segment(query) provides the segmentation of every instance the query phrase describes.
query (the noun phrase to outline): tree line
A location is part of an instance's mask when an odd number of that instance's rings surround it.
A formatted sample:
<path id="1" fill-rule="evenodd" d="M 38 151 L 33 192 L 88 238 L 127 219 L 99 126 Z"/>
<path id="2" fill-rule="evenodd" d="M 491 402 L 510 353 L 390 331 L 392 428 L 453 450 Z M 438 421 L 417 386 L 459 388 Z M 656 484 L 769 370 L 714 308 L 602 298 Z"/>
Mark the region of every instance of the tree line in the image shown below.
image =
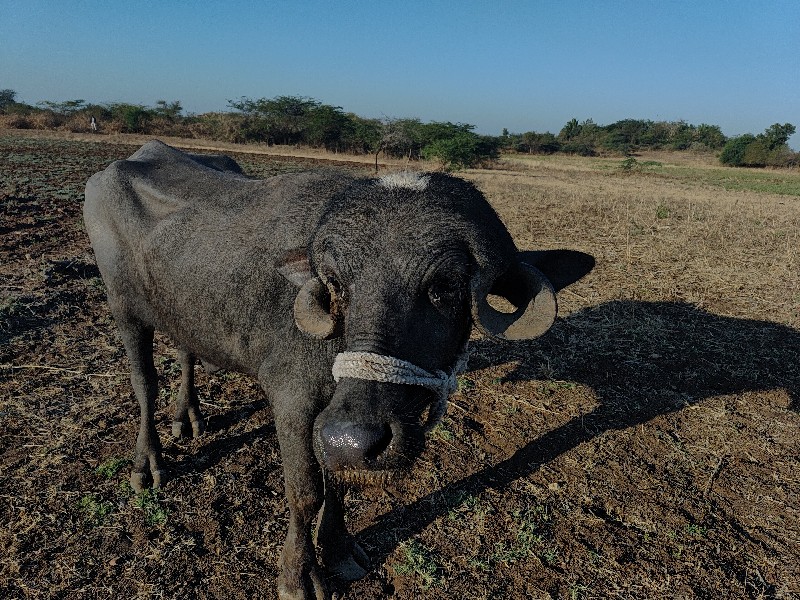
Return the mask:
<path id="1" fill-rule="evenodd" d="M 0 114 L 5 125 L 11 127 L 87 131 L 90 118 L 95 117 L 102 131 L 153 134 L 212 139 L 236 143 L 258 143 L 307 146 L 345 153 L 383 155 L 395 158 L 439 160 L 446 168 L 454 169 L 474 166 L 497 159 L 502 151 L 535 154 L 620 155 L 629 156 L 641 150 L 698 150 L 719 152 L 721 163 L 733 166 L 796 166 L 799 154 L 790 151 L 786 142 L 796 129 L 790 124 L 774 124 L 761 134 L 727 138 L 716 125 L 634 119 L 626 119 L 602 126 L 589 119 L 582 121 L 571 119 L 558 133 L 538 132 L 511 133 L 504 129 L 500 136 L 479 135 L 470 124 L 446 122 L 423 122 L 416 118 L 365 118 L 309 97 L 288 95 L 256 99 L 246 97 L 228 101 L 229 111 L 185 115 L 180 101 L 158 100 L 154 106 L 124 103 L 90 104 L 81 99 L 58 102 L 43 101 L 34 106 L 17 101 L 14 90 L 0 90 Z"/>

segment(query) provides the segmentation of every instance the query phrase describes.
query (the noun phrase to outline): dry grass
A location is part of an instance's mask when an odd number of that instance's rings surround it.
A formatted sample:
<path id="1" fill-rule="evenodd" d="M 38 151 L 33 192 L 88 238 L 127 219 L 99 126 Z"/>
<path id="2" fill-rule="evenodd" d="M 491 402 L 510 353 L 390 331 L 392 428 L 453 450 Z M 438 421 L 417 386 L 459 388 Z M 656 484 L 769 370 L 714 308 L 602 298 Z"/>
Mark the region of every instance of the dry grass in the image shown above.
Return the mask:
<path id="1" fill-rule="evenodd" d="M 573 290 L 591 303 L 624 298 L 651 301 L 686 301 L 722 314 L 772 320 L 792 326 L 798 326 L 800 298 L 800 199 L 789 196 L 748 191 L 731 192 L 720 186 L 696 185 L 682 174 L 670 176 L 669 170 L 657 177 L 651 174 L 627 175 L 618 170 L 619 159 L 570 158 L 563 160 L 508 160 L 510 171 L 472 171 L 467 175 L 483 189 L 513 233 L 521 248 L 577 247 L 596 256 L 598 265 L 592 277 Z M 690 165 L 698 171 L 714 171 L 720 168 L 702 159 Z M 666 155 L 662 160 L 671 159 L 685 167 L 690 160 Z M 800 186 L 800 172 L 786 174 Z"/>

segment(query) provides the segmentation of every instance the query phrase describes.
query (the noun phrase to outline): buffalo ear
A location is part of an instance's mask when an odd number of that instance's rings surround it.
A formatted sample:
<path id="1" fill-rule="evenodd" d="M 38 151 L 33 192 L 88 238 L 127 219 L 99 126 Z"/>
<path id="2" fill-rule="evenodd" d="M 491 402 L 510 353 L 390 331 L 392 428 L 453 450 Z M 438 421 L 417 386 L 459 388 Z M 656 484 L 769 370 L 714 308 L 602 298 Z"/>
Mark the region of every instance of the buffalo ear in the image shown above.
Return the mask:
<path id="1" fill-rule="evenodd" d="M 526 263 L 519 261 L 514 264 L 504 273 L 491 282 L 483 282 L 475 287 L 473 294 L 473 320 L 483 332 L 493 337 L 509 340 L 523 340 L 536 338 L 544 334 L 552 325 L 557 315 L 557 304 L 555 292 L 551 283 L 539 270 Z M 505 310 L 491 305 L 489 301 L 490 296 L 501 297 L 512 310 Z"/>
<path id="2" fill-rule="evenodd" d="M 277 271 L 290 282 L 300 288 L 294 302 L 294 317 L 296 325 L 301 331 L 318 339 L 331 339 L 342 335 L 342 319 L 340 314 L 334 313 L 329 290 L 313 272 L 305 248 L 288 251 L 276 265 Z"/>
<path id="3" fill-rule="evenodd" d="M 556 250 L 522 251 L 518 255 L 521 261 L 536 268 L 551 282 L 556 292 L 574 283 L 592 271 L 595 265 L 595 259 L 592 255 L 574 250 L 558 249 Z"/>
<path id="4" fill-rule="evenodd" d="M 286 252 L 281 259 L 277 261 L 275 265 L 276 269 L 283 277 L 296 286 L 300 287 L 310 279 L 315 277 L 311 267 L 306 248 L 296 248 Z"/>

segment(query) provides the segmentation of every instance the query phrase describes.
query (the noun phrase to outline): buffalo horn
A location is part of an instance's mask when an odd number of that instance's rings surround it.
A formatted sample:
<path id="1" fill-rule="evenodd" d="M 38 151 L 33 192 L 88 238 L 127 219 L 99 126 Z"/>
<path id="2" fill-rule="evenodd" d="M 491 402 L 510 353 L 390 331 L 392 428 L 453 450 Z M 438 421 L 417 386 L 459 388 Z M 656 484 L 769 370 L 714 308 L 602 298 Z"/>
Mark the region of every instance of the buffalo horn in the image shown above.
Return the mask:
<path id="1" fill-rule="evenodd" d="M 296 324 L 300 330 L 318 339 L 330 339 L 340 335 L 340 318 L 330 313 L 330 298 L 326 287 L 317 277 L 312 277 L 301 286 L 294 303 L 294 316 Z"/>
<path id="2" fill-rule="evenodd" d="M 478 291 L 474 303 L 473 316 L 480 328 L 489 335 L 503 339 L 512 340 L 532 339 L 542 335 L 552 326 L 557 313 L 557 304 L 555 292 L 549 280 L 537 269 L 525 263 L 520 262 L 496 280 L 486 294 L 486 288 Z M 503 297 L 515 307 L 514 312 L 503 312 L 492 307 L 486 299 L 489 294 Z"/>

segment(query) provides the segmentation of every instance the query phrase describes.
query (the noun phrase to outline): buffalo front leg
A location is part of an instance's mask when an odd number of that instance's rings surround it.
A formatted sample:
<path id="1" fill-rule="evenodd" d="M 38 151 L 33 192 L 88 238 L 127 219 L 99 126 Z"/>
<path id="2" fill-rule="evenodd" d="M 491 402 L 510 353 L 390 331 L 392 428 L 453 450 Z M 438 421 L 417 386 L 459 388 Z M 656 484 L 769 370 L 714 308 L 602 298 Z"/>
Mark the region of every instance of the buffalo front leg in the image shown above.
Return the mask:
<path id="1" fill-rule="evenodd" d="M 325 491 L 325 498 L 323 507 L 319 513 L 317 522 L 315 542 L 320 552 L 322 562 L 328 572 L 344 581 L 352 581 L 363 578 L 370 567 L 370 562 L 368 557 L 361 547 L 348 532 L 344 520 L 344 511 L 342 500 L 344 493 L 344 484 L 335 481 L 327 472 L 324 477 Z"/>
<path id="2" fill-rule="evenodd" d="M 286 496 L 289 510 L 289 527 L 279 563 L 278 594 L 280 600 L 326 600 L 330 597 L 316 557 L 311 535 L 312 523 L 323 503 L 323 484 L 321 470 L 313 454 L 312 441 L 313 417 L 309 416 L 308 402 L 292 393 L 284 394 L 271 394 L 277 433 L 282 456 Z"/>
<path id="3" fill-rule="evenodd" d="M 194 380 L 194 370 L 195 356 L 185 350 L 178 349 L 178 360 L 181 367 L 181 382 L 178 394 L 176 407 L 172 425 L 172 435 L 177 438 L 184 437 L 199 437 L 205 429 L 205 423 L 200 408 Z"/>
<path id="4" fill-rule="evenodd" d="M 167 472 L 164 468 L 159 437 L 155 426 L 154 417 L 157 394 L 157 375 L 153 361 L 153 329 L 138 323 L 124 322 L 120 325 L 120 331 L 130 363 L 132 386 L 140 407 L 140 425 L 136 445 L 136 450 L 130 482 L 133 489 L 138 492 L 149 486 L 158 487 L 166 481 Z"/>

